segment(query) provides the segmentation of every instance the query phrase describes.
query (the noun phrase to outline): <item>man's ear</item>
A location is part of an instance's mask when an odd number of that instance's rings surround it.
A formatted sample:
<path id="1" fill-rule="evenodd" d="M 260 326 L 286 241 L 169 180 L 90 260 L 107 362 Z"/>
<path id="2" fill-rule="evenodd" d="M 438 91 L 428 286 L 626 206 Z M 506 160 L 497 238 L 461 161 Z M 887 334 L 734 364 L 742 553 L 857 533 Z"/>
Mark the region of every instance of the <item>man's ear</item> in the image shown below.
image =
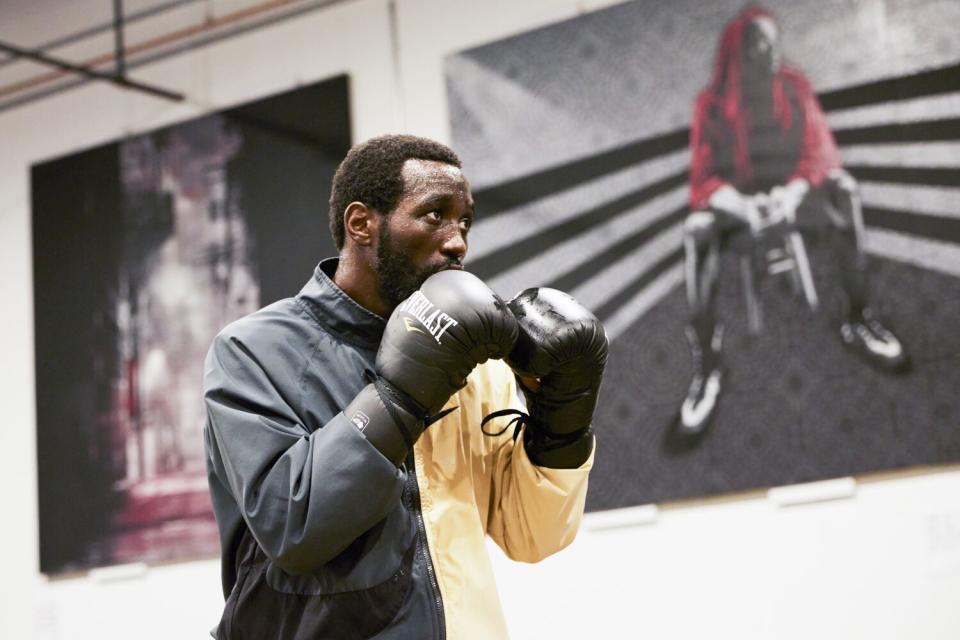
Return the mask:
<path id="1" fill-rule="evenodd" d="M 381 218 L 378 212 L 361 202 L 355 201 L 348 205 L 344 213 L 345 237 L 349 239 L 354 243 L 361 246 L 371 246 L 378 235 Z"/>

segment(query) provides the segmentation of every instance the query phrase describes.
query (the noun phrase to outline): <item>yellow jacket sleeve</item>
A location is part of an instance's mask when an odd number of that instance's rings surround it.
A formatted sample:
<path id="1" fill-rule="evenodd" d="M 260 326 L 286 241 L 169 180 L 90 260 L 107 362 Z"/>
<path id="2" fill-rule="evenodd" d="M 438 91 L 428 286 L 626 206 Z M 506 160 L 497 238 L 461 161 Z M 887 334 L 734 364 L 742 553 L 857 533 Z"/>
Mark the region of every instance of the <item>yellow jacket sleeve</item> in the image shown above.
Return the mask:
<path id="1" fill-rule="evenodd" d="M 489 441 L 489 463 L 481 466 L 490 472 L 487 479 L 475 478 L 475 483 L 486 481 L 489 485 L 489 498 L 486 528 L 488 535 L 514 560 L 536 562 L 567 546 L 575 537 L 583 515 L 589 475 L 595 454 L 577 469 L 556 469 L 537 466 L 530 461 L 524 448 L 522 429 L 514 441 L 512 425 L 499 437 L 484 436 Z M 479 383 L 488 387 L 481 397 L 488 398 L 491 406 L 485 408 L 485 414 L 504 408 L 522 409 L 512 372 L 501 360 L 489 363 Z M 496 419 L 486 425 L 488 431 L 499 431 L 511 420 L 509 416 Z"/>
<path id="2" fill-rule="evenodd" d="M 489 361 L 473 370 L 465 387 L 452 397 L 446 408 L 457 409 L 427 429 L 413 448 L 426 539 L 442 596 L 447 633 L 450 638 L 506 638 L 508 633 L 497 596 L 493 571 L 486 549 L 486 536 L 491 538 L 514 560 L 535 562 L 561 549 L 575 538 L 583 513 L 589 472 L 594 457 L 577 469 L 540 468 L 531 463 L 523 447 L 522 433 L 514 442 L 512 427 L 494 438 L 481 433 L 481 419 L 495 411 L 520 407 L 512 372 L 502 361 Z M 500 417 L 486 424 L 485 430 L 495 432 L 507 427 L 511 417 Z"/>

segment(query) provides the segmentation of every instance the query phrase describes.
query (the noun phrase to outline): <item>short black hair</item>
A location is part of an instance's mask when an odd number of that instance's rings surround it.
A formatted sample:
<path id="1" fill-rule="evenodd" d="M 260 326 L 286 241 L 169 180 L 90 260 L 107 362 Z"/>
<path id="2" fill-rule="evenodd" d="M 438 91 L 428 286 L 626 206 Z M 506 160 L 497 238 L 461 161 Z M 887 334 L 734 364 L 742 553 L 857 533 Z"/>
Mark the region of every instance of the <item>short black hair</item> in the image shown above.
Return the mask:
<path id="1" fill-rule="evenodd" d="M 441 162 L 461 168 L 461 160 L 449 147 L 433 140 L 409 135 L 386 135 L 371 139 L 352 148 L 337 169 L 332 184 L 329 213 L 329 225 L 337 250 L 342 250 L 345 238 L 344 212 L 350 203 L 357 201 L 385 215 L 390 213 L 396 206 L 403 191 L 402 167 L 408 159 L 415 159 Z"/>

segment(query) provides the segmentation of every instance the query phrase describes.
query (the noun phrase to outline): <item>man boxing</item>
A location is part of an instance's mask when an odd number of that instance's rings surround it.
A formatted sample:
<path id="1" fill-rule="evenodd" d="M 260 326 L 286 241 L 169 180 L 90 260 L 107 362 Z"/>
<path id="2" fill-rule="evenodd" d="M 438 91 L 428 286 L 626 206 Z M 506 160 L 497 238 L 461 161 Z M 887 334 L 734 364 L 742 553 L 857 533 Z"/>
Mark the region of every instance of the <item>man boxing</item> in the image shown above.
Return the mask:
<path id="1" fill-rule="evenodd" d="M 301 292 L 231 324 L 215 338 L 205 365 L 206 445 L 211 495 L 221 537 L 223 586 L 226 602 L 216 638 L 381 638 L 506 637 L 485 545 L 487 534 L 513 559 L 535 562 L 572 542 L 582 515 L 594 443 L 591 422 L 608 347 L 600 322 L 570 297 L 551 289 L 529 289 L 507 304 L 462 267 L 474 213 L 471 193 L 455 153 L 437 142 L 409 136 L 384 136 L 354 147 L 336 171 L 330 205 L 330 226 L 340 257 L 323 260 Z M 518 409 L 515 380 L 521 380 L 528 411 Z"/>
<path id="2" fill-rule="evenodd" d="M 863 252 L 863 225 L 855 179 L 842 169 L 836 144 L 810 83 L 800 71 L 783 63 L 778 28 L 769 12 L 756 6 L 746 8 L 725 27 L 718 46 L 710 85 L 697 97 L 691 129 L 690 210 L 684 225 L 687 289 L 691 318 L 687 332 L 693 355 L 693 378 L 680 412 L 680 430 L 689 434 L 701 433 L 712 416 L 721 390 L 722 370 L 720 355 L 722 331 L 716 319 L 715 302 L 718 273 L 718 252 L 722 243 L 735 232 L 749 230 L 757 234 L 763 227 L 787 220 L 802 225 L 818 225 L 827 229 L 840 274 L 846 309 L 839 331 L 843 343 L 883 369 L 901 370 L 908 360 L 901 342 L 868 306 L 866 263 Z"/>

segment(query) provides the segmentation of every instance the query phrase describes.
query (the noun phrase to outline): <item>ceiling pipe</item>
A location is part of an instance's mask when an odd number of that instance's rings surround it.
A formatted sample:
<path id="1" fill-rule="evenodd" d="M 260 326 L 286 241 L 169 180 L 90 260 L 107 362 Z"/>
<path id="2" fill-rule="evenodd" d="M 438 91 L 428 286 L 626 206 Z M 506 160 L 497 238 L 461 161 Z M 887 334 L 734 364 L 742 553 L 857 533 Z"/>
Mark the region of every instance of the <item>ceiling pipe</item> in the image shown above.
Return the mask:
<path id="1" fill-rule="evenodd" d="M 31 47 L 35 52 L 50 53 L 59 48 L 80 42 L 113 30 L 113 20 L 106 23 L 100 23 L 94 26 L 81 29 Z M 130 25 L 172 11 L 183 8 L 185 6 L 207 0 L 161 0 L 160 3 L 135 12 L 125 14 L 124 19 L 125 25 Z M 0 61 L 0 68 L 16 63 L 18 59 L 14 56 L 4 56 Z"/>
<path id="2" fill-rule="evenodd" d="M 123 78 L 126 73 L 124 39 L 123 35 L 124 21 L 122 0 L 114 0 L 114 25 L 115 47 L 115 73 L 118 78 Z"/>
<path id="3" fill-rule="evenodd" d="M 95 80 L 102 80 L 119 86 L 126 89 L 132 89 L 172 101 L 184 101 L 184 95 L 159 87 L 143 83 L 112 73 L 101 72 L 86 66 L 78 65 L 61 59 L 6 43 L 0 41 L 0 51 L 59 68 L 58 77 L 69 74 L 75 74 Z"/>
<path id="4" fill-rule="evenodd" d="M 41 53 L 6 44 L 0 42 L 0 50 L 29 59 L 59 67 L 60 70 L 45 73 L 0 87 L 0 98 L 6 98 L 30 89 L 50 83 L 74 73 L 97 79 L 111 81 L 119 85 L 140 90 L 146 90 L 147 85 L 127 79 L 118 79 L 115 75 L 96 71 L 95 67 L 112 63 L 116 66 L 118 56 L 116 52 L 99 55 L 76 64 L 54 58 Z M 157 49 L 240 22 L 294 5 L 302 4 L 307 0 L 268 0 L 268 1 L 215 18 L 209 18 L 202 23 L 180 29 L 125 47 L 122 52 L 124 56 L 124 68 L 129 57 Z M 155 87 L 150 88 L 180 97 L 175 99 L 182 100 L 184 96 Z"/>

